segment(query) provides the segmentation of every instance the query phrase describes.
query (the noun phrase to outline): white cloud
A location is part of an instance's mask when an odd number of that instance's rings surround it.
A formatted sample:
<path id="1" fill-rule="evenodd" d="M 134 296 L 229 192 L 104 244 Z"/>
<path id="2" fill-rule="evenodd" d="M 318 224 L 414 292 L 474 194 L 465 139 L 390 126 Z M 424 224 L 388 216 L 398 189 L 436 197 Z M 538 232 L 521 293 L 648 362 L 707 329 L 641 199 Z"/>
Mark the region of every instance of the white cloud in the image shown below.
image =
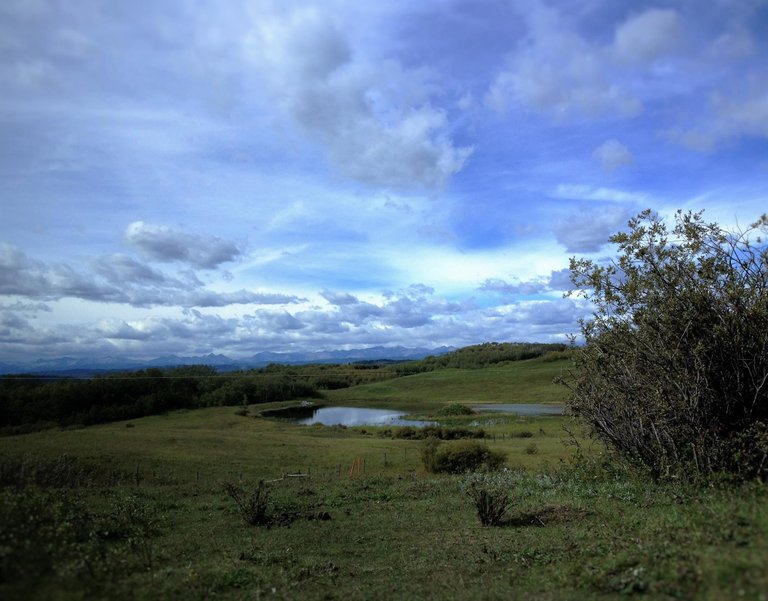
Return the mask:
<path id="1" fill-rule="evenodd" d="M 355 55 L 341 29 L 328 14 L 312 8 L 297 9 L 285 17 L 261 17 L 255 34 L 248 46 L 249 54 L 264 75 L 284 112 L 309 136 L 324 147 L 331 162 L 344 174 L 359 181 L 382 186 L 409 187 L 413 186 L 440 187 L 453 175 L 461 170 L 473 149 L 455 146 L 449 136 L 447 112 L 434 104 L 434 93 L 439 89 L 432 76 L 424 69 L 406 69 L 393 60 L 369 60 Z"/>
<path id="2" fill-rule="evenodd" d="M 768 138 L 768 77 L 761 81 L 756 82 L 740 95 L 728 96 L 724 94 L 714 95 L 712 103 L 716 117 L 716 121 L 713 127 L 716 135 L 721 138 L 741 135 Z"/>
<path id="3" fill-rule="evenodd" d="M 593 157 L 600 162 L 603 169 L 607 171 L 613 171 L 633 164 L 634 160 L 632 153 L 621 143 L 615 139 L 611 139 L 606 141 L 594 150 Z"/>
<path id="4" fill-rule="evenodd" d="M 688 128 L 682 127 L 672 128 L 662 132 L 667 138 L 695 151 L 704 153 L 713 152 L 721 144 L 737 138 L 757 138 L 768 139 L 768 77 L 755 77 L 739 83 L 727 93 L 723 92 L 712 93 L 709 98 L 708 107 L 710 113 L 706 118 L 699 121 L 702 125 Z"/>
<path id="5" fill-rule="evenodd" d="M 670 52 L 678 42 L 680 33 L 680 17 L 676 11 L 667 9 L 651 9 L 629 19 L 616 28 L 613 46 L 613 50 L 618 60 L 628 63 L 645 63 L 650 62 Z"/>
<path id="6" fill-rule="evenodd" d="M 716 60 L 724 58 L 728 60 L 738 60 L 753 55 L 756 51 L 758 47 L 754 38 L 743 24 L 738 24 L 719 36 L 712 43 L 708 50 L 709 54 Z"/>
<path id="7" fill-rule="evenodd" d="M 503 111 L 510 101 L 538 111 L 550 114 L 561 120 L 573 117 L 603 118 L 606 114 L 628 117 L 638 114 L 642 107 L 640 100 L 613 80 L 608 69 L 607 50 L 587 41 L 572 30 L 554 10 L 537 5 L 529 16 L 529 35 L 518 51 L 510 57 L 506 68 L 499 72 L 486 95 L 486 104 L 497 111 Z"/>
<path id="8" fill-rule="evenodd" d="M 602 187 L 580 184 L 559 184 L 551 194 L 557 198 L 608 202 L 627 203 L 646 204 L 652 201 L 651 197 L 645 193 L 633 192 L 611 188 Z"/>

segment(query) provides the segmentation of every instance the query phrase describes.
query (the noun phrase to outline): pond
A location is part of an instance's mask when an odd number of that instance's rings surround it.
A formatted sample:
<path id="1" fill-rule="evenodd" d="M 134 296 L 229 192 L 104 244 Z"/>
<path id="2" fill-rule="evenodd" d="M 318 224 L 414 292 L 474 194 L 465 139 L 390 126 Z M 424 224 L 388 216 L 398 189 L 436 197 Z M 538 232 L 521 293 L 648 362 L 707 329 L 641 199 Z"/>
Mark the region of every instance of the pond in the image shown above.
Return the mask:
<path id="1" fill-rule="evenodd" d="M 391 410 L 353 407 L 342 407 L 310 405 L 262 412 L 263 417 L 284 419 L 300 425 L 308 425 L 317 424 L 330 425 L 361 426 L 365 425 L 376 426 L 380 425 L 399 426 L 410 426 L 421 427 L 427 425 L 432 425 L 436 422 L 403 419 L 403 412 Z"/>
<path id="2" fill-rule="evenodd" d="M 428 425 L 435 425 L 437 422 L 405 419 L 403 412 L 393 410 L 369 408 L 306 405 L 282 409 L 261 412 L 263 417 L 284 419 L 300 425 L 322 424 L 327 425 L 362 426 L 366 425 L 373 426 L 385 425 L 390 426 L 407 426 L 422 427 Z M 496 412 L 511 413 L 528 416 L 559 415 L 564 411 L 561 405 L 530 404 L 485 404 L 472 406 L 478 412 Z"/>

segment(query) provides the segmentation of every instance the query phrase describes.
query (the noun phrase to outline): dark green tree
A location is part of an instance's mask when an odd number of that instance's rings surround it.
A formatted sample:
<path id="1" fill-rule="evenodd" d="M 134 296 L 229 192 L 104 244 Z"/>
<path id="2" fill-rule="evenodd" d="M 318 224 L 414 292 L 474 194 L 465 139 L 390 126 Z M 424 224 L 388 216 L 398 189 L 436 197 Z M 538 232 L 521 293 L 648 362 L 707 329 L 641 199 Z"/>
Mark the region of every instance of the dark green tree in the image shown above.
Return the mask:
<path id="1" fill-rule="evenodd" d="M 617 257 L 607 265 L 584 259 L 571 259 L 571 276 L 577 293 L 594 303 L 594 315 L 581 323 L 585 344 L 576 354 L 576 367 L 565 383 L 571 388 L 570 408 L 590 426 L 594 434 L 625 458 L 646 467 L 657 478 L 727 473 L 744 478 L 768 476 L 768 251 L 759 234 L 768 231 L 768 217 L 764 216 L 745 231 L 731 232 L 703 220 L 702 213 L 678 212 L 673 228 L 649 210 L 629 221 L 628 230 L 609 238 L 618 248 Z"/>

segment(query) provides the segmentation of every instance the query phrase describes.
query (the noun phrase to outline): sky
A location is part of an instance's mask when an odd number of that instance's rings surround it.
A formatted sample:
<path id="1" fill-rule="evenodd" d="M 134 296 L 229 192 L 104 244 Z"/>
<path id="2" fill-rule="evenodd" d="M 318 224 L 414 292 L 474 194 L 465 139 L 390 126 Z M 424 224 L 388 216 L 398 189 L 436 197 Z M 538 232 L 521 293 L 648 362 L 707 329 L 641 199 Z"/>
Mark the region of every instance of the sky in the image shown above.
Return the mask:
<path id="1" fill-rule="evenodd" d="M 217 353 L 240 359 L 261 351 L 304 351 L 390 346 L 437 348 L 493 341 L 566 341 L 591 310 L 582 299 L 567 297 L 569 257 L 606 258 L 613 252 L 607 240 L 646 207 L 669 219 L 676 210 L 704 210 L 706 218 L 727 227 L 744 227 L 768 210 L 768 0 L 450 0 L 282 1 L 254 0 L 6 0 L 0 8 L 0 361 L 17 362 L 64 356 L 144 358 Z"/>

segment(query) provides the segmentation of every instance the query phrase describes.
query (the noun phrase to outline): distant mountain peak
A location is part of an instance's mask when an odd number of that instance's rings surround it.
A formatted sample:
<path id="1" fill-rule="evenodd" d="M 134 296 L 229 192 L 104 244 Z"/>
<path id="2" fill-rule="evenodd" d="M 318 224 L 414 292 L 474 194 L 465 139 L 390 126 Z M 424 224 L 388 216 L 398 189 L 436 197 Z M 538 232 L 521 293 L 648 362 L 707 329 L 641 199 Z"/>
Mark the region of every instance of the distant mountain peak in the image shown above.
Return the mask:
<path id="1" fill-rule="evenodd" d="M 430 355 L 441 355 L 457 349 L 453 347 L 423 348 L 409 348 L 401 345 L 393 346 L 378 346 L 349 349 L 331 349 L 316 351 L 291 351 L 281 352 L 269 351 L 259 352 L 247 358 L 237 360 L 220 353 L 211 353 L 195 356 L 163 355 L 147 360 L 143 360 L 110 356 L 77 358 L 69 356 L 39 359 L 26 363 L 16 363 L 0 362 L 0 373 L 4 374 L 25 372 L 54 374 L 64 374 L 68 372 L 87 373 L 155 367 L 169 367 L 201 364 L 228 370 L 264 367 L 271 363 L 299 364 L 320 363 L 349 363 L 359 361 L 388 360 L 411 360 L 420 359 Z"/>

